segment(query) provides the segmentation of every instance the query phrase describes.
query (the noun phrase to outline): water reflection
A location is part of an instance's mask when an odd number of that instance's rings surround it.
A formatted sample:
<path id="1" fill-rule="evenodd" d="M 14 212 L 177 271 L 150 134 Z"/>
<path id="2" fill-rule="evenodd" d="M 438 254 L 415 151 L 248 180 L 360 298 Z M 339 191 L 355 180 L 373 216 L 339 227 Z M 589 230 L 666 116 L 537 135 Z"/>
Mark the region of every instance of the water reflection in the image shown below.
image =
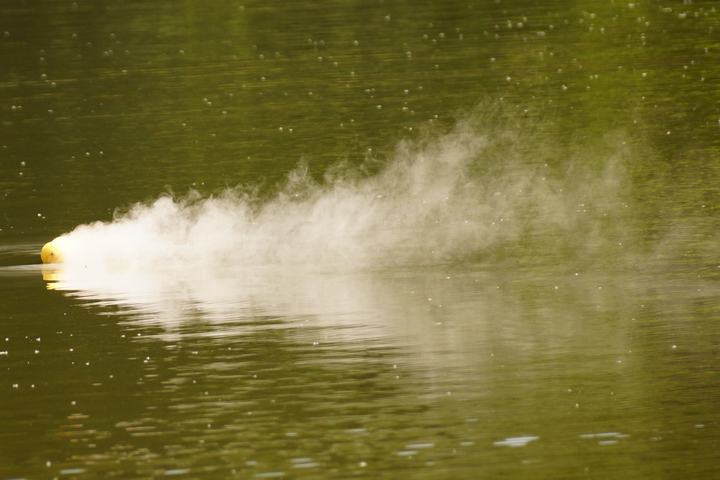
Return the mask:
<path id="1" fill-rule="evenodd" d="M 631 272 L 568 271 L 519 268 L 514 271 L 467 267 L 412 269 L 345 274 L 269 268 L 178 279 L 175 283 L 157 283 L 157 276 L 81 284 L 58 279 L 53 285 L 82 303 L 83 309 L 112 314 L 122 328 L 113 334 L 121 342 L 93 348 L 95 357 L 110 356 L 120 363 L 98 367 L 95 381 L 81 380 L 75 392 L 61 394 L 70 416 L 45 441 L 75 452 L 55 469 L 83 468 L 85 474 L 271 476 L 382 475 L 410 467 L 421 476 L 438 478 L 467 469 L 475 474 L 480 466 L 497 475 L 513 463 L 520 471 L 550 478 L 558 469 L 582 473 L 589 464 L 606 471 L 621 471 L 629 466 L 622 458 L 650 455 L 683 445 L 690 434 L 703 444 L 717 437 L 712 400 L 698 396 L 712 378 L 703 373 L 681 374 L 691 365 L 710 365 L 715 345 L 701 339 L 717 337 L 717 328 L 701 319 L 719 316 L 714 284 L 701 279 L 665 281 Z M 124 399 L 109 412 L 103 403 L 108 395 Z M 673 325 L 671 318 L 685 318 L 659 336 L 656 324 Z M 630 462 L 639 479 L 649 471 L 640 463 Z"/>

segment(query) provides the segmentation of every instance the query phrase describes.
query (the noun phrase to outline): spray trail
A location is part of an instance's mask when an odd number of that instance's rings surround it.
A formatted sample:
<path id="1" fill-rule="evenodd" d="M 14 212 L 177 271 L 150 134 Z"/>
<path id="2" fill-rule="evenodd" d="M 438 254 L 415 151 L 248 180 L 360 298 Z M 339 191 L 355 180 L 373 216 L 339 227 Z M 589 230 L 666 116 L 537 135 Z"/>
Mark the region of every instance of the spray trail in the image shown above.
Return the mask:
<path id="1" fill-rule="evenodd" d="M 529 120 L 521 121 L 491 107 L 459 122 L 449 134 L 427 135 L 421 140 L 401 142 L 379 173 L 371 176 L 363 175 L 361 168 L 340 164 L 328 171 L 322 184 L 313 180 L 306 164 L 300 164 L 276 195 L 264 200 L 241 189 L 229 189 L 217 195 L 203 198 L 193 192 L 178 200 L 166 195 L 149 204 L 138 204 L 111 222 L 83 225 L 60 238 L 65 269 L 93 269 L 124 271 L 131 269 L 181 268 L 199 270 L 228 265 L 240 266 L 295 265 L 344 270 L 498 260 L 559 254 L 587 253 L 617 239 L 613 226 L 626 184 L 622 167 L 623 142 L 617 140 L 606 144 L 599 152 L 561 147 Z"/>

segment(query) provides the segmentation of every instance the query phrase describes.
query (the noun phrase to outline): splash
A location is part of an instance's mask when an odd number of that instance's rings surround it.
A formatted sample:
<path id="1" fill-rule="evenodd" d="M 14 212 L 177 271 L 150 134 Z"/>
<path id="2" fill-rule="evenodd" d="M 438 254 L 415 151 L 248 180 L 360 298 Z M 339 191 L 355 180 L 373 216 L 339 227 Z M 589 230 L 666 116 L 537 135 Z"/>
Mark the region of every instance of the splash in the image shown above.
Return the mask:
<path id="1" fill-rule="evenodd" d="M 219 267 L 298 266 L 346 271 L 390 267 L 537 259 L 553 255 L 587 256 L 616 241 L 620 231 L 616 225 L 627 183 L 622 165 L 628 148 L 616 137 L 594 148 L 561 141 L 538 121 L 509 115 L 498 106 L 486 106 L 461 119 L 451 131 L 442 134 L 428 133 L 413 141 L 401 141 L 377 174 L 367 175 L 363 167 L 340 163 L 327 171 L 322 182 L 314 181 L 307 163 L 301 163 L 272 197 L 264 198 L 243 188 L 231 188 L 207 198 L 193 192 L 179 199 L 167 194 L 148 204 L 137 204 L 111 221 L 83 225 L 60 237 L 65 271 L 126 272 L 132 270 L 190 270 L 196 272 Z"/>

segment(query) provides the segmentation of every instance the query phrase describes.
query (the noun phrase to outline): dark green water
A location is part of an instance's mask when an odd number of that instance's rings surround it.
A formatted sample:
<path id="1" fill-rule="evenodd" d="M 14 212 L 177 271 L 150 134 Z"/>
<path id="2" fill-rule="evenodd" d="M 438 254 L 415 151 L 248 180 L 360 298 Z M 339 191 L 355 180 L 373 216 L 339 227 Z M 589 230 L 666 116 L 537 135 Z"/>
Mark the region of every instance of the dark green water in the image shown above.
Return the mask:
<path id="1" fill-rule="evenodd" d="M 0 478 L 598 478 L 717 478 L 720 446 L 720 239 L 718 235 L 720 200 L 720 11 L 712 1 L 658 2 L 473 1 L 181 2 L 11 0 L 0 5 Z M 44 243 L 84 223 L 113 221 L 73 232 L 66 266 L 42 270 L 38 252 Z"/>

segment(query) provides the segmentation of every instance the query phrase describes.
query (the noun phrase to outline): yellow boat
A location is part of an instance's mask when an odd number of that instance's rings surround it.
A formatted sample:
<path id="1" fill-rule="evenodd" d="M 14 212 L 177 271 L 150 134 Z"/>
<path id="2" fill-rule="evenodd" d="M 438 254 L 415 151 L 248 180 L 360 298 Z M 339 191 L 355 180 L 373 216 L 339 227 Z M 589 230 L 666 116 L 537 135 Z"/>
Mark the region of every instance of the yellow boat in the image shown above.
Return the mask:
<path id="1" fill-rule="evenodd" d="M 42 249 L 40 255 L 43 263 L 62 263 L 64 260 L 64 256 L 63 251 L 61 247 L 63 242 L 62 238 L 58 237 L 52 241 L 45 244 Z"/>

